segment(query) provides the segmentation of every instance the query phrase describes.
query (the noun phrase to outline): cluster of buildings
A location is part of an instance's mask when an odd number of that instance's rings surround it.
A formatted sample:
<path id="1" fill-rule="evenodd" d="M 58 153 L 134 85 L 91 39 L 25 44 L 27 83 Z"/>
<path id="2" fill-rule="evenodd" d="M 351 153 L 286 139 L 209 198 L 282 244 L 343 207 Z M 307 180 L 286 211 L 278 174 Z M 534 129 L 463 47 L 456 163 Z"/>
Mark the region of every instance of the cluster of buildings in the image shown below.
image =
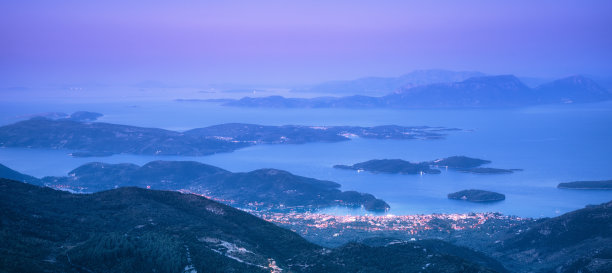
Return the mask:
<path id="1" fill-rule="evenodd" d="M 507 216 L 497 213 L 476 213 L 454 214 L 430 214 L 408 215 L 365 215 L 361 216 L 351 215 L 332 215 L 328 214 L 291 212 L 287 213 L 249 211 L 265 220 L 287 227 L 294 227 L 297 229 L 311 228 L 316 229 L 333 229 L 339 232 L 347 230 L 376 231 L 401 231 L 412 234 L 416 234 L 422 231 L 433 230 L 453 230 L 474 229 L 493 219 L 497 220 L 512 221 L 520 222 L 524 219 L 513 216 Z"/>

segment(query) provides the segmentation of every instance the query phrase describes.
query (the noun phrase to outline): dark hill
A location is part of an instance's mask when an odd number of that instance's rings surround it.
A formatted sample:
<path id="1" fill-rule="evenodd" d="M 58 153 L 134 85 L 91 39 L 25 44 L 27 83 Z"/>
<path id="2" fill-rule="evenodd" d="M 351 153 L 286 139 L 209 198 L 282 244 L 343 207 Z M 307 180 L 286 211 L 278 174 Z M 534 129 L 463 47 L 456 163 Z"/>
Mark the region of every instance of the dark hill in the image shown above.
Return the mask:
<path id="1" fill-rule="evenodd" d="M 335 249 L 326 249 L 308 242 L 293 232 L 276 226 L 244 212 L 199 196 L 175 192 L 148 190 L 137 188 L 123 188 L 91 194 L 72 194 L 0 178 L 0 263 L 4 272 L 277 272 L 281 270 L 288 272 L 489 272 L 493 271 L 462 258 L 432 249 L 428 250 L 416 244 L 401 244 L 384 247 L 372 247 L 359 244 L 351 244 Z"/>
<path id="2" fill-rule="evenodd" d="M 501 244 L 497 249 L 499 257 L 507 261 L 510 266 L 523 269 L 519 271 L 528 272 L 540 271 L 545 272 L 609 272 L 612 267 L 612 201 L 598 206 L 590 206 L 553 218 L 546 218 L 527 226 L 521 226 L 511 230 L 501 240 Z"/>

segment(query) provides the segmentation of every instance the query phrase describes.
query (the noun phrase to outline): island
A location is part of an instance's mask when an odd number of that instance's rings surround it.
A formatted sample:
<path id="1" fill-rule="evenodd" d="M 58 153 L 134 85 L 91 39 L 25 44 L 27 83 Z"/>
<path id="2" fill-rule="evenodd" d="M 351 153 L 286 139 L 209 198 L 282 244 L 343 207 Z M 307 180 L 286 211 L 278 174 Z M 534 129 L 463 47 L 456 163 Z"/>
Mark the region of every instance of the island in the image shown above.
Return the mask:
<path id="1" fill-rule="evenodd" d="M 376 173 L 406 174 L 421 174 L 425 173 L 430 174 L 439 174 L 440 170 L 436 169 L 432 169 L 427 162 L 421 163 L 411 163 L 411 162 L 399 159 L 384 159 L 380 160 L 371 160 L 364 162 L 351 165 L 336 165 L 332 167 L 342 169 L 347 169 L 361 171 L 368 171 Z"/>
<path id="2" fill-rule="evenodd" d="M 94 121 L 103 116 L 103 114 L 95 112 L 82 111 L 78 111 L 73 113 L 67 118 L 67 119 L 75 121 L 79 121 L 88 122 Z"/>
<path id="3" fill-rule="evenodd" d="M 557 188 L 564 189 L 582 189 L 605 190 L 612 190 L 612 180 L 602 180 L 598 181 L 579 181 L 562 183 L 558 184 Z"/>
<path id="4" fill-rule="evenodd" d="M 119 154 L 200 156 L 232 151 L 249 146 L 261 144 L 299 144 L 317 142 L 334 142 L 347 141 L 357 137 L 373 139 L 420 140 L 442 139 L 450 132 L 458 130 L 453 128 L 418 126 L 409 127 L 405 126 L 385 125 L 370 127 L 348 126 L 307 126 L 295 125 L 275 126 L 235 123 L 222 124 L 180 132 L 160 129 L 96 122 L 84 122 L 80 120 L 93 118 L 95 114 L 83 113 L 76 116 L 79 120 L 67 118 L 55 120 L 39 117 L 0 127 L 0 147 L 11 147 L 71 150 L 73 156 L 78 157 Z"/>
<path id="5" fill-rule="evenodd" d="M 335 165 L 332 167 L 339 169 L 362 171 L 367 171 L 375 173 L 408 174 L 438 174 L 442 172 L 438 168 L 443 167 L 467 173 L 482 174 L 495 174 L 512 173 L 523 169 L 510 169 L 488 168 L 478 167 L 484 164 L 488 164 L 492 161 L 464 156 L 452 156 L 450 157 L 415 163 L 399 159 L 376 159 L 350 165 Z"/>
<path id="6" fill-rule="evenodd" d="M 464 190 L 457 192 L 448 194 L 447 196 L 449 199 L 462 200 L 473 202 L 493 202 L 505 200 L 505 195 L 498 193 L 489 191 L 473 189 Z"/>
<path id="7" fill-rule="evenodd" d="M 93 193 L 123 187 L 137 187 L 150 189 L 171 190 L 202 195 L 230 205 L 256 210 L 309 211 L 331 206 L 362 207 L 367 211 L 380 212 L 387 211 L 390 207 L 386 202 L 370 194 L 353 191 L 341 191 L 339 183 L 299 176 L 278 169 L 260 169 L 248 172 L 231 172 L 214 166 L 192 161 L 153 161 L 141 166 L 129 163 L 113 164 L 94 162 L 85 164 L 69 172 L 67 176 L 53 176 L 40 179 L 22 174 L 0 164 L 0 178 L 8 178 L 76 193 Z"/>

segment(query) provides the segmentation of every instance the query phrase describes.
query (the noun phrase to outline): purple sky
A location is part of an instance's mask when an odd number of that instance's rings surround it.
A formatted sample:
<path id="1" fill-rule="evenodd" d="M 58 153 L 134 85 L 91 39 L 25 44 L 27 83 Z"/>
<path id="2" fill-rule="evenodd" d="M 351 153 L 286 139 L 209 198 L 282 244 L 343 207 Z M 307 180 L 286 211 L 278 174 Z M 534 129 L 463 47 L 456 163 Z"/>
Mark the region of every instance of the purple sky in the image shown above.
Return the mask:
<path id="1" fill-rule="evenodd" d="M 52 1 L 1 1 L 0 9 L 0 86 L 91 82 L 117 84 L 133 83 L 148 80 L 185 84 L 226 83 L 265 83 L 284 84 L 307 83 L 367 76 L 395 76 L 417 69 L 441 68 L 456 70 L 475 70 L 495 74 L 515 74 L 523 76 L 556 77 L 577 73 L 612 76 L 612 1 L 532 1 L 391 1 L 186 1 L 182 0 L 162 1 Z"/>

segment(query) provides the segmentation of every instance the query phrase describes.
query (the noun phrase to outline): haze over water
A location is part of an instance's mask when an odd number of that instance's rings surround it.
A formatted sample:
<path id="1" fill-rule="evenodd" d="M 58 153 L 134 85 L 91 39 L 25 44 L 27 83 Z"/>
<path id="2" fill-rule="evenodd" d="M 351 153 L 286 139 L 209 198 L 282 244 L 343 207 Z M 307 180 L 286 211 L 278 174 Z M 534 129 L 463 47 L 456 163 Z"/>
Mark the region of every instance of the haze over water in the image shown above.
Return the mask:
<path id="1" fill-rule="evenodd" d="M 542 106 L 515 109 L 411 110 L 365 109 L 272 109 L 223 107 L 213 103 L 158 101 L 157 102 L 68 104 L 56 103 L 2 103 L 1 124 L 8 124 L 24 118 L 28 114 L 57 111 L 69 113 L 78 110 L 96 111 L 106 115 L 99 121 L 113 123 L 181 130 L 231 122 L 251 123 L 269 125 L 297 124 L 302 125 L 349 125 L 368 126 L 392 124 L 410 126 L 441 126 L 463 129 L 450 133 L 444 140 L 383 140 L 357 139 L 336 143 L 317 143 L 294 145 L 258 145 L 233 152 L 200 157 L 117 155 L 108 157 L 74 158 L 68 156 L 69 151 L 39 150 L 12 148 L 0 149 L 0 162 L 19 171 L 39 177 L 50 175 L 63 175 L 84 163 L 95 161 L 114 163 L 132 162 L 141 165 L 153 160 L 194 160 L 224 168 L 231 171 L 249 171 L 260 168 L 275 168 L 289 171 L 295 174 L 338 182 L 344 190 L 354 190 L 371 193 L 391 204 L 390 214 L 452 213 L 493 211 L 526 217 L 554 216 L 592 204 L 602 203 L 612 199 L 612 192 L 595 190 L 561 190 L 556 188 L 557 183 L 581 180 L 603 180 L 612 178 L 612 145 L 608 144 L 612 136 L 612 103 Z M 511 174 L 481 175 L 442 170 L 442 174 L 416 175 L 376 174 L 333 169 L 334 164 L 352 164 L 372 159 L 398 158 L 415 162 L 435 159 L 454 155 L 464 155 L 493 161 L 487 167 L 525 169 Z M 448 193 L 472 188 L 496 191 L 506 195 L 506 201 L 489 204 L 477 204 L 446 199 Z M 364 214 L 366 211 L 335 208 L 323 212 L 345 214 Z"/>

